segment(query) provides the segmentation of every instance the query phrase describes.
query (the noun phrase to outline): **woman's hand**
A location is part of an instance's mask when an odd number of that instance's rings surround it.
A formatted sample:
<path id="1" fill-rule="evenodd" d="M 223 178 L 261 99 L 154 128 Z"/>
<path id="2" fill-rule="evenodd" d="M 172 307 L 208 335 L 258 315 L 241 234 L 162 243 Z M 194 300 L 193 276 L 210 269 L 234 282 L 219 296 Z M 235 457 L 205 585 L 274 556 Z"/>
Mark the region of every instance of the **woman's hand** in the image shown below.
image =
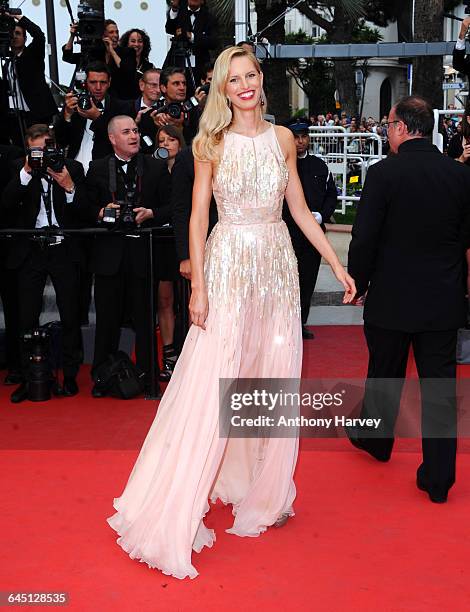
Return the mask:
<path id="1" fill-rule="evenodd" d="M 205 330 L 206 329 L 205 322 L 207 318 L 209 309 L 207 291 L 204 289 L 193 289 L 191 295 L 189 306 L 190 317 L 193 324 L 200 327 Z"/>
<path id="2" fill-rule="evenodd" d="M 350 276 L 342 266 L 339 266 L 337 269 L 333 270 L 336 277 L 339 282 L 344 286 L 345 292 L 343 299 L 343 303 L 346 304 L 352 303 L 357 292 L 354 279 Z"/>

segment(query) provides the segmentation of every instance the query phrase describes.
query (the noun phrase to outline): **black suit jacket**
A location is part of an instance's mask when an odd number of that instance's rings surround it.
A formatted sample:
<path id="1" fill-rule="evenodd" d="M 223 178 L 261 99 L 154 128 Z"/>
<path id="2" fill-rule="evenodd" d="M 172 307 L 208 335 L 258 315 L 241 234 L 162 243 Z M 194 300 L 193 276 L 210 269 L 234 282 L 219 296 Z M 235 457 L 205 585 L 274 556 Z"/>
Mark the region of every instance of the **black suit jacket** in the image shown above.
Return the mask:
<path id="1" fill-rule="evenodd" d="M 328 222 L 336 207 L 337 203 L 337 193 L 334 180 L 325 162 L 319 158 L 313 155 L 307 155 L 305 158 L 297 159 L 297 168 L 307 204 L 310 210 L 322 214 L 322 227 L 325 231 L 325 222 Z M 298 246 L 310 244 L 292 217 L 286 201 L 284 202 L 283 217 L 289 230 L 294 246 Z"/>
<path id="2" fill-rule="evenodd" d="M 400 146 L 398 154 L 383 160 L 369 169 L 353 229 L 348 262 L 349 271 L 356 282 L 359 296 L 368 290 L 364 314 L 364 322 L 383 328 L 412 332 L 455 329 L 465 323 L 466 311 L 463 268 L 464 264 L 464 248 L 468 246 L 468 237 L 462 238 L 462 229 L 468 222 L 470 207 L 470 168 L 443 155 L 426 138 L 408 140 Z"/>
<path id="3" fill-rule="evenodd" d="M 460 72 L 467 76 L 470 76 L 470 56 L 466 54 L 466 50 L 459 50 L 454 47 L 453 56 L 453 68 L 459 72 Z"/>
<path id="4" fill-rule="evenodd" d="M 42 190 L 40 177 L 33 177 L 27 186 L 21 185 L 20 176 L 20 171 L 24 164 L 22 160 L 16 163 L 14 176 L 10 181 L 4 191 L 0 206 L 0 212 L 7 215 L 10 219 L 15 218 L 11 226 L 18 229 L 35 229 L 36 220 L 40 210 Z M 76 199 L 71 203 L 67 204 L 65 191 L 54 181 L 52 187 L 52 199 L 55 216 L 60 227 L 64 229 L 80 227 L 80 214 Z M 13 269 L 18 268 L 30 252 L 33 243 L 28 237 L 21 237 L 14 240 L 11 246 L 7 262 L 7 267 Z M 71 160 L 66 160 L 66 166 L 76 187 L 76 197 L 84 181 L 84 174 L 82 165 L 78 162 Z M 67 256 L 73 261 L 79 261 L 79 254 L 76 237 L 68 236 L 64 243 L 67 247 Z"/>
<path id="5" fill-rule="evenodd" d="M 18 21 L 18 25 L 24 27 L 26 31 L 32 38 L 32 42 L 26 46 L 22 53 L 15 61 L 19 85 L 25 100 L 33 116 L 38 119 L 43 119 L 50 118 L 57 113 L 57 108 L 50 90 L 45 80 L 45 46 L 46 42 L 45 35 L 39 27 L 24 16 Z M 7 74 L 2 74 L 5 81 L 4 86 L 6 88 Z"/>
<path id="6" fill-rule="evenodd" d="M 189 226 L 192 204 L 192 194 L 195 175 L 194 174 L 194 160 L 192 149 L 189 147 L 180 152 L 177 156 L 171 174 L 171 201 L 176 250 L 178 261 L 189 259 Z M 210 233 L 218 220 L 217 206 L 214 197 L 212 197 L 209 212 L 209 225 L 208 232 Z"/>
<path id="7" fill-rule="evenodd" d="M 111 229 L 109 234 L 97 234 L 94 240 L 91 259 L 92 272 L 102 275 L 113 275 L 118 272 L 125 250 L 125 243 L 128 242 L 133 273 L 142 278 L 148 275 L 148 241 L 145 237 L 135 238 L 125 238 L 124 234 L 114 233 Z M 171 221 L 171 209 L 169 192 L 170 188 L 169 179 L 166 162 L 157 160 L 150 156 L 143 156 L 142 195 L 142 206 L 153 210 L 154 218 L 145 222 L 141 227 L 154 227 L 166 224 Z M 113 200 L 109 188 L 109 161 L 111 154 L 104 158 L 94 161 L 90 164 L 85 183 L 78 195 L 79 206 L 82 212 L 91 224 L 106 227 L 98 219 L 99 211 Z"/>
<path id="8" fill-rule="evenodd" d="M 183 32 L 193 32 L 194 36 L 194 40 L 191 47 L 195 57 L 195 66 L 197 75 L 199 75 L 204 67 L 210 60 L 210 55 L 209 51 L 216 48 L 217 44 L 216 29 L 216 21 L 204 5 L 196 14 L 194 26 L 192 26 L 190 15 L 186 5 L 181 6 L 175 19 L 170 19 L 170 13 L 168 13 L 165 29 L 168 34 L 175 35 L 178 28 L 182 28 Z M 172 48 L 170 50 L 164 63 L 164 67 L 171 65 L 181 66 L 174 56 Z M 196 81 L 197 87 L 200 81 Z"/>
<path id="9" fill-rule="evenodd" d="M 110 119 L 121 114 L 126 114 L 132 116 L 132 102 L 117 99 L 106 95 L 104 111 L 100 117 L 91 123 L 91 129 L 94 133 L 94 142 L 92 152 L 92 158 L 93 160 L 102 158 L 112 152 L 112 147 L 108 137 L 107 129 Z M 64 147 L 68 147 L 67 158 L 74 159 L 79 152 L 87 120 L 76 112 L 72 115 L 70 123 L 66 121 L 63 114 L 58 119 L 55 126 L 55 134 L 57 143 Z"/>

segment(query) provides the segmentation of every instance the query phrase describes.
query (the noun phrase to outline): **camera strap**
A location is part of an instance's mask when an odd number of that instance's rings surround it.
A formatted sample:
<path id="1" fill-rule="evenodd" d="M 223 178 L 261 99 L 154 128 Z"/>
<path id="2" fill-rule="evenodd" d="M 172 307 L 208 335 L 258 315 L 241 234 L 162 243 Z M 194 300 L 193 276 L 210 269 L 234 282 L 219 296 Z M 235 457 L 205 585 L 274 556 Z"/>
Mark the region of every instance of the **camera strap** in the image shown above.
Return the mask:
<path id="1" fill-rule="evenodd" d="M 113 203 L 117 203 L 117 177 L 118 171 L 123 181 L 126 191 L 126 199 L 128 191 L 137 191 L 139 201 L 142 190 L 143 162 L 144 162 L 143 155 L 138 153 L 136 157 L 136 171 L 130 182 L 129 178 L 120 166 L 118 170 L 116 155 L 112 155 L 109 160 L 109 190 L 111 194 Z M 128 163 L 131 163 L 131 159 Z"/>

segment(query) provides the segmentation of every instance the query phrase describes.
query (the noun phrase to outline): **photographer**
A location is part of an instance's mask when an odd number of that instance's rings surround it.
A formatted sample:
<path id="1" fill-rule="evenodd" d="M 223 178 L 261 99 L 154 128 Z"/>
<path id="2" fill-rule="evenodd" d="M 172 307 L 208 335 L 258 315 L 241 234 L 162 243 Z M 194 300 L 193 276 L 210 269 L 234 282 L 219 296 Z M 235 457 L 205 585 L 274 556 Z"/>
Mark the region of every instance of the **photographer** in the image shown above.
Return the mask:
<path id="1" fill-rule="evenodd" d="M 158 101 L 160 97 L 160 76 L 161 70 L 153 68 L 144 72 L 143 76 L 139 81 L 139 86 L 141 94 L 134 102 L 134 111 L 136 116 L 135 120 L 138 126 L 141 137 L 141 151 L 144 153 L 153 153 L 156 147 L 156 139 L 157 127 L 154 121 L 154 117 L 157 113 Z"/>
<path id="2" fill-rule="evenodd" d="M 63 112 L 57 122 L 55 128 L 57 140 L 60 145 L 68 148 L 67 157 L 81 162 L 86 173 L 91 160 L 98 159 L 108 155 L 112 150 L 107 133 L 107 127 L 111 118 L 117 115 L 128 112 L 130 103 L 115 98 L 109 95 L 109 91 L 111 83 L 111 74 L 108 67 L 103 62 L 92 62 L 86 69 L 85 91 L 78 94 L 74 91 L 66 94 Z"/>
<path id="3" fill-rule="evenodd" d="M 203 0 L 171 0 L 165 28 L 168 34 L 173 35 L 172 44 L 163 66 L 176 66 L 184 69 L 188 67 L 187 60 L 193 71 L 196 84 L 200 82 L 204 65 L 210 61 L 209 51 L 215 49 L 217 45 L 215 20 L 204 4 Z"/>
<path id="4" fill-rule="evenodd" d="M 3 114 L 11 113 L 8 123 L 11 141 L 18 146 L 24 147 L 18 120 L 21 120 L 26 127 L 36 123 L 51 123 L 53 117 L 57 112 L 57 107 L 45 79 L 45 35 L 39 27 L 24 16 L 12 16 L 7 13 L 3 16 L 12 21 L 13 26 L 10 47 L 12 55 L 3 65 L 2 86 L 7 95 L 7 108 L 2 109 Z M 32 38 L 32 42 L 26 46 L 28 33 Z"/>
<path id="5" fill-rule="evenodd" d="M 470 17 L 467 17 L 462 21 L 460 30 L 453 53 L 453 68 L 470 78 L 470 56 L 466 54 L 466 38 L 470 24 Z"/>
<path id="6" fill-rule="evenodd" d="M 157 113 L 152 114 L 155 124 L 158 128 L 168 125 L 172 125 L 183 130 L 183 135 L 186 143 L 190 144 L 197 132 L 199 123 L 200 112 L 197 106 L 188 111 L 184 111 L 183 106 L 187 97 L 187 86 L 185 74 L 177 67 L 171 66 L 162 70 L 160 77 L 160 89 L 164 99 L 160 102 L 165 106 L 160 106 Z M 195 96 L 196 104 L 206 96 L 202 91 Z M 178 117 L 178 110 L 177 105 L 180 105 Z"/>
<path id="7" fill-rule="evenodd" d="M 104 20 L 103 34 L 101 40 L 97 39 L 91 48 L 87 48 L 86 55 L 82 52 L 73 53 L 73 41 L 78 32 L 79 26 L 75 23 L 71 24 L 69 41 L 62 47 L 63 54 L 61 59 L 65 62 L 82 66 L 98 61 L 105 63 L 111 76 L 111 87 L 110 94 L 124 100 L 132 99 L 135 94 L 135 74 L 137 65 L 135 48 L 119 46 L 119 31 L 117 25 L 112 19 Z"/>
<path id="8" fill-rule="evenodd" d="M 309 143 L 309 127 L 308 118 L 302 119 L 292 119 L 287 126 L 293 133 L 297 152 L 297 168 L 303 191 L 308 207 L 324 232 L 326 231 L 325 222 L 329 221 L 337 205 L 337 192 L 333 177 L 324 161 L 317 157 L 308 153 Z M 302 338 L 307 339 L 314 339 L 314 334 L 306 326 L 313 294 L 321 263 L 321 255 L 307 239 L 293 219 L 288 207 L 284 205 L 283 216 L 290 234 L 298 264 L 302 329 Z"/>
<path id="9" fill-rule="evenodd" d="M 57 303 L 62 327 L 64 395 L 71 396 L 79 392 L 75 378 L 81 361 L 81 339 L 78 310 L 78 267 L 79 253 L 73 238 L 60 236 L 34 238 L 25 236 L 15 240 L 11 247 L 6 264 L 7 268 L 17 270 L 18 280 L 20 335 L 38 326 L 46 280 L 50 275 L 56 293 Z M 5 189 L 1 205 L 2 214 L 15 215 L 15 227 L 23 229 L 36 229 L 52 227 L 63 228 L 77 227 L 79 220 L 77 207 L 75 203 L 75 191 L 84 180 L 83 168 L 79 163 L 64 159 L 60 151 L 55 148 L 48 125 L 38 124 L 28 128 L 26 136 L 28 151 L 27 161 L 18 163 L 15 174 Z M 23 384 L 10 396 L 13 403 L 21 402 L 28 397 L 28 357 L 23 349 L 22 360 Z"/>
<path id="10" fill-rule="evenodd" d="M 171 211 L 168 202 L 168 174 L 165 162 L 139 153 L 140 139 L 137 126 L 134 120 L 127 116 L 116 116 L 109 122 L 108 131 L 114 153 L 102 159 L 92 162 L 86 180 L 85 188 L 80 195 L 80 207 L 87 212 L 89 218 L 100 226 L 117 229 L 106 235 L 99 234 L 94 240 L 91 263 L 95 278 L 96 334 L 93 369 L 105 362 L 109 355 L 118 351 L 121 320 L 132 318 L 136 334 L 136 365 L 148 376 L 150 372 L 151 343 L 155 340 L 149 335 L 150 303 L 150 287 L 148 251 L 148 236 L 137 233 L 136 228 L 162 225 L 170 221 Z M 103 392 L 95 385 L 92 391 L 93 397 L 103 397 Z"/>

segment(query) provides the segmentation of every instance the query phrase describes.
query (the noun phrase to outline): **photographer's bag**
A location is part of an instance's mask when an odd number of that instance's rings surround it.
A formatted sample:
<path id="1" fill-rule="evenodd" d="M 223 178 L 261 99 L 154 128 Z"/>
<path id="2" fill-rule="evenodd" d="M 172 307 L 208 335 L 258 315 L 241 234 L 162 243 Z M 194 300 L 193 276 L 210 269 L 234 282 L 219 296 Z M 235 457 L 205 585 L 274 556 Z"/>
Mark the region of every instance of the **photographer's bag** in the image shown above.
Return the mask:
<path id="1" fill-rule="evenodd" d="M 142 393 L 144 389 L 145 379 L 145 374 L 139 370 L 126 353 L 122 351 L 118 351 L 109 355 L 108 359 L 94 370 L 93 377 L 95 383 L 98 389 L 114 397 L 125 399 L 130 399 Z"/>

